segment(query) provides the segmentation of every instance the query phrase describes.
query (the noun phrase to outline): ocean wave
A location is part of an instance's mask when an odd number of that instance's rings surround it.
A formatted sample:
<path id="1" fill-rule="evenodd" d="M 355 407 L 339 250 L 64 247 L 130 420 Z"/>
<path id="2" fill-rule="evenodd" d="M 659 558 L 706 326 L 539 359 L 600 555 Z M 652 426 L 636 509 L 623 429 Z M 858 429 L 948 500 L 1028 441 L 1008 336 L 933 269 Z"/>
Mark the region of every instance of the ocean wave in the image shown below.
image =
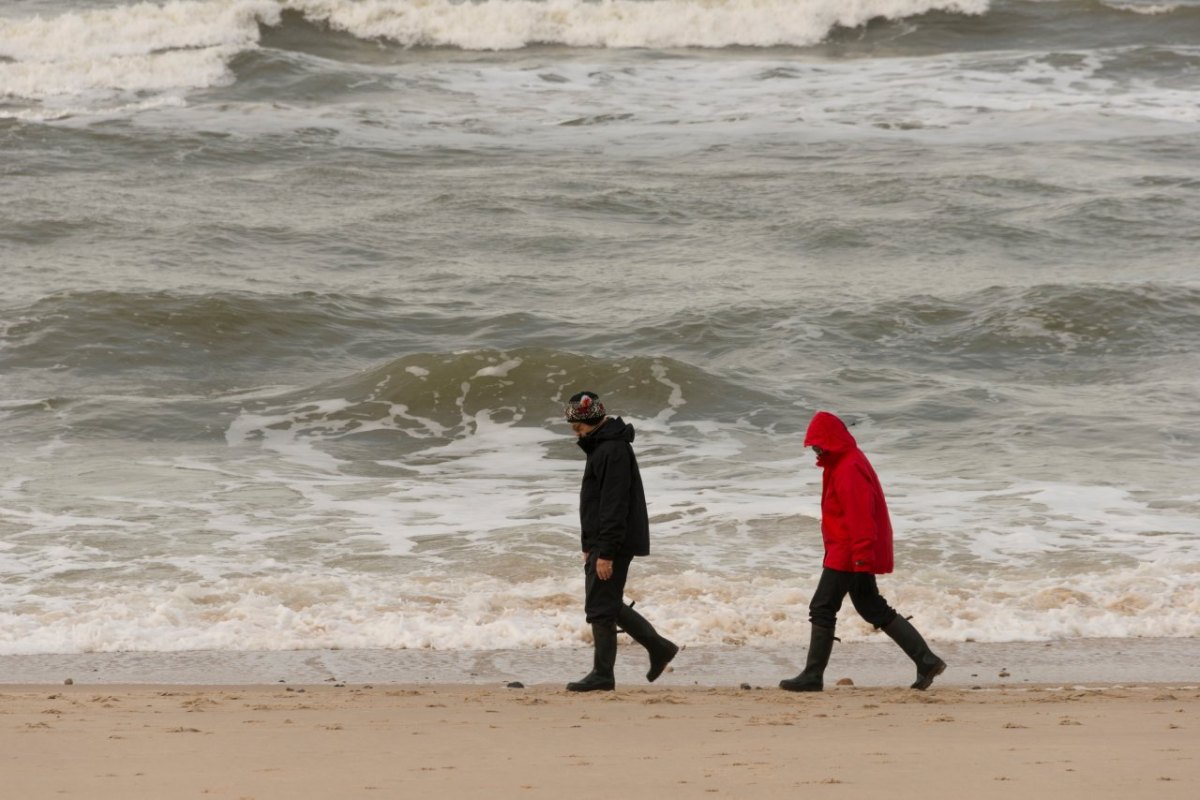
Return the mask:
<path id="1" fill-rule="evenodd" d="M 301 438 L 331 442 L 374 434 L 401 435 L 411 440 L 410 449 L 471 435 L 484 420 L 488 424 L 545 426 L 559 421 L 562 406 L 568 396 L 585 387 L 615 401 L 609 413 L 629 415 L 662 424 L 672 420 L 737 420 L 778 404 L 778 397 L 746 388 L 690 364 L 663 357 L 603 358 L 537 348 L 524 348 L 507 351 L 491 350 L 410 355 L 346 378 L 244 406 L 226 435 L 230 442 L 273 438 L 280 431 L 290 440 Z"/>
<path id="2" fill-rule="evenodd" d="M 853 301 L 819 308 L 752 305 L 718 309 L 702 315 L 690 312 L 617 334 L 617 342 L 632 347 L 635 341 L 654 340 L 660 350 L 688 359 L 705 352 L 714 360 L 746 363 L 747 355 L 766 338 L 780 343 L 779 354 L 818 353 L 835 362 L 889 365 L 912 364 L 934 373 L 971 366 L 1003 368 L 1014 359 L 1062 356 L 1152 356 L 1193 352 L 1200 344 L 1200 290 L 1186 286 L 1147 284 L 1048 284 L 1025 287 L 996 287 L 960 294 L 907 296 L 874 302 Z"/>
<path id="3" fill-rule="evenodd" d="M 0 18 L 0 98 L 47 102 L 46 117 L 76 109 L 84 99 L 109 107 L 126 105 L 138 93 L 179 93 L 233 82 L 230 63 L 238 54 L 258 49 L 263 29 L 282 25 L 284 12 L 301 15 L 305 20 L 365 41 L 387 41 L 403 47 L 449 47 L 467 50 L 497 51 L 542 44 L 597 48 L 718 48 L 734 46 L 806 46 L 819 42 L 837 27 L 857 27 L 877 18 L 898 19 L 937 10 L 968 14 L 985 13 L 988 0 L 870 0 L 849 5 L 838 0 L 818 0 L 803 4 L 774 0 L 488 0 L 477 2 L 446 0 L 177 0 L 163 4 L 145 3 L 72 12 L 52 17 Z"/>
<path id="4" fill-rule="evenodd" d="M 211 369 L 257 369 L 310 359 L 314 353 L 352 350 L 379 332 L 380 321 L 392 307 L 389 302 L 370 298 L 306 293 L 277 297 L 242 294 L 191 295 L 167 292 L 66 292 L 46 297 L 28 306 L 6 310 L 7 322 L 0 331 L 0 363 L 11 369 L 70 369 L 85 374 L 110 374 L 151 369 L 198 375 Z"/>
<path id="5" fill-rule="evenodd" d="M 1143 15 L 1158 15 L 1171 14 L 1187 7 L 1177 3 L 1148 3 L 1116 2 L 1102 2 L 1101 5 L 1120 11 Z"/>
<path id="6" fill-rule="evenodd" d="M 1159 284 L 1046 284 L 1027 287 L 998 287 L 954 295 L 915 295 L 818 307 L 752 304 L 681 310 L 667 316 L 629 320 L 605 333 L 602 352 L 581 353 L 578 324 L 551 316 L 462 305 L 448 309 L 371 296 L 307 292 L 285 295 L 221 293 L 198 295 L 170 292 L 71 292 L 52 295 L 27 305 L 6 309 L 0 332 L 0 367 L 10 370 L 53 370 L 62 375 L 120 383 L 123 376 L 143 381 L 151 372 L 205 392 L 247 387 L 248 375 L 268 384 L 293 383 L 297 375 L 308 379 L 304 385 L 357 401 L 384 386 L 440 385 L 444 393 L 508 351 L 519 351 L 520 367 L 507 379 L 529 398 L 554 394 L 553 374 L 568 376 L 564 384 L 601 369 L 629 374 L 629 390 L 654 383 L 648 367 L 658 358 L 704 367 L 703 374 L 687 374 L 694 395 L 731 396 L 735 389 L 723 382 L 744 370 L 780 368 L 773 359 L 818 350 L 833 360 L 904 359 L 936 370 L 1036 356 L 1152 356 L 1195 352 L 1200 324 L 1200 290 L 1187 286 Z M 494 397 L 499 404 L 510 404 L 519 394 Z M 748 404 L 767 402 L 757 395 Z"/>
<path id="7" fill-rule="evenodd" d="M 289 0 L 288 7 L 302 12 L 306 17 L 366 39 L 385 39 L 405 46 L 456 47 L 468 50 L 506 50 L 537 44 L 556 44 L 574 47 L 630 48 L 688 48 L 803 46 L 818 43 L 837 27 L 858 27 L 879 18 L 895 20 L 937 11 L 982 15 L 989 6 L 988 0 L 869 0 L 850 4 L 837 0 L 814 0 L 803 4 L 781 0 L 488 0 L 477 2 L 381 0 L 352 4 L 337 0 Z"/>
<path id="8" fill-rule="evenodd" d="M 234 79 L 227 65 L 239 53 L 257 46 L 260 24 L 277 24 L 281 8 L 271 0 L 188 0 L 161 4 L 146 3 L 66 13 L 55 17 L 0 18 L 0 57 L 8 61 L 0 63 L 0 99 L 39 101 L 39 109 L 20 109 L 15 116 L 46 119 L 99 109 L 121 110 L 135 103 L 154 107 L 177 99 L 180 92 L 229 83 Z"/>
<path id="9" fill-rule="evenodd" d="M 731 50 L 743 59 L 743 48 L 792 48 L 824 61 L 852 57 L 878 60 L 881 70 L 854 71 L 861 84 L 848 96 L 870 104 L 872 126 L 886 130 L 936 130 L 961 126 L 978 117 L 976 94 L 989 98 L 1007 82 L 996 84 L 992 70 L 1019 75 L 1031 52 L 1068 53 L 1102 65 L 1107 56 L 1150 43 L 1165 51 L 1189 52 L 1200 9 L 1190 6 L 1129 21 L 1130 13 L 1090 2 L 1036 3 L 978 0 L 814 0 L 802 3 L 779 0 L 404 0 L 180 0 L 160 5 L 145 3 L 43 17 L 0 18 L 0 119 L 53 120 L 74 116 L 118 116 L 212 100 L 308 104 L 315 102 L 418 91 L 397 70 L 418 60 L 511 62 L 501 53 L 534 48 L 547 59 L 569 61 L 585 50 L 706 50 L 695 58 L 722 60 L 711 51 Z M 858 92 L 875 93 L 881 79 L 894 80 L 893 58 L 948 55 L 951 63 L 913 77 L 924 112 L 913 118 L 897 118 L 887 110 L 895 98 L 863 100 Z M 1128 105 L 1137 116 L 1185 123 L 1195 120 L 1187 96 L 1142 102 L 1145 86 L 1123 98 L 1102 81 L 1093 90 L 1105 112 Z M 1080 86 L 1053 70 L 1016 85 L 1018 97 L 997 99 L 998 109 L 1042 107 L 1047 85 L 1071 88 L 1071 100 L 1061 107 L 1075 109 Z M 556 122 L 569 126 L 645 122 L 646 115 L 626 108 L 601 112 L 571 107 Z M 982 62 L 985 83 L 966 93 L 965 117 L 944 105 L 962 93 L 962 74 L 974 75 L 973 57 L 990 52 L 1013 52 L 1015 64 Z M 805 116 L 810 126 L 840 107 L 832 98 Z M 786 75 L 791 54 L 775 52 L 782 63 L 767 73 Z M 509 82 L 480 88 L 490 98 L 499 97 Z M 1153 73 L 1169 83 L 1173 72 L 1166 61 Z M 836 69 L 836 97 L 848 94 Z M 480 127 L 487 132 L 506 129 L 497 120 Z M 735 108 L 725 116 L 742 120 L 745 109 Z M 827 91 L 818 81 L 815 95 Z"/>
<path id="10" fill-rule="evenodd" d="M 1132 356 L 1190 352 L 1196 345 L 1194 332 L 1200 329 L 1200 289 L 1151 285 L 1048 285 L 1021 288 L 993 288 L 954 298 L 917 297 L 875 308 L 869 315 L 855 309 L 836 309 L 822 327 L 888 350 L 902 350 L 918 357 L 979 359 L 978 366 L 1001 366 L 1012 358 L 1044 356 Z"/>
<path id="11" fill-rule="evenodd" d="M 196 442 L 292 453 L 329 471 L 372 469 L 390 456 L 453 457 L 448 448 L 495 428 L 517 437 L 555 429 L 564 397 L 586 387 L 608 398 L 614 412 L 688 439 L 712 424 L 767 437 L 796 435 L 819 406 L 913 431 L 958 436 L 967 420 L 974 435 L 999 443 L 1018 432 L 1053 448 L 1070 443 L 1104 453 L 1123 437 L 1159 438 L 1164 417 L 1109 413 L 1098 427 L 1089 398 L 1164 409 L 1176 407 L 1190 390 L 1171 376 L 1187 370 L 1200 344 L 1200 288 L 1172 285 L 1050 285 L 814 306 L 782 304 L 682 310 L 615 326 L 600 339 L 580 338 L 586 328 L 539 315 L 478 310 L 417 311 L 401 302 L 368 297 L 306 293 L 285 296 L 86 293 L 56 295 L 15 311 L 0 330 L 0 367 L 7 375 L 0 401 L 0 430 L 7 441 L 33 444 L 44 441 Z M 1181 455 L 1195 432 L 1180 421 L 1171 424 Z M 1035 429 L 1023 430 L 1033 406 L 1041 417 Z"/>
<path id="12" fill-rule="evenodd" d="M 373 298 L 307 293 L 284 297 L 95 292 L 58 294 L 16 311 L 0 330 L 0 368 L 32 378 L 24 394 L 0 402 L 0 415 L 20 421 L 10 429 L 20 438 L 47 436 L 68 417 L 73 438 L 116 437 L 142 440 L 212 438 L 214 430 L 228 430 L 229 441 L 271 438 L 284 429 L 289 437 L 330 446 L 373 439 L 405 440 L 410 450 L 469 435 L 482 419 L 504 424 L 542 425 L 555 418 L 565 397 L 583 387 L 621 398 L 619 412 L 646 418 L 747 417 L 779 404 L 779 398 L 676 358 L 633 352 L 623 356 L 584 354 L 569 350 L 571 334 L 558 334 L 563 349 L 527 346 L 522 340 L 545 339 L 557 321 L 519 313 L 439 314 Z M 474 344 L 494 341 L 518 345 L 506 350 Z M 51 402 L 38 398 L 37 391 L 65 392 Z"/>
<path id="13" fill-rule="evenodd" d="M 333 648 L 467 650 L 579 647 L 584 645 L 577 576 L 559 568 L 559 574 L 521 580 L 476 573 L 415 576 L 350 574 L 338 571 L 274 573 L 106 587 L 100 591 L 25 597 L 15 611 L 0 612 L 0 654 L 207 650 L 241 651 Z M 1026 580 L 996 576 L 989 580 L 949 583 L 923 575 L 885 590 L 891 602 L 918 621 L 924 634 L 934 642 L 992 642 L 1087 638 L 1193 637 L 1195 615 L 1200 608 L 1195 562 L 1166 567 L 1150 564 L 1063 579 L 1048 577 Z M 670 574 L 655 571 L 639 580 L 633 596 L 653 615 L 661 633 L 694 646 L 803 645 L 810 632 L 806 612 L 813 575 L 731 577 L 695 569 Z M 838 634 L 846 641 L 866 641 L 879 634 L 852 613 L 843 615 Z"/>

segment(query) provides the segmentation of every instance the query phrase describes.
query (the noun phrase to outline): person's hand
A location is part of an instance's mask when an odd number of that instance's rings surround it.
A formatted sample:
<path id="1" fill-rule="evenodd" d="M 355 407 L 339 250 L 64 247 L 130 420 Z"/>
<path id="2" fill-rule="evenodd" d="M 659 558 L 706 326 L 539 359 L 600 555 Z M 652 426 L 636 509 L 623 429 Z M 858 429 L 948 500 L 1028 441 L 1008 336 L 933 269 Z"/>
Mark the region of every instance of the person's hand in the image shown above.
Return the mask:
<path id="1" fill-rule="evenodd" d="M 598 558 L 596 562 L 596 575 L 601 580 L 607 580 L 611 578 L 613 574 L 613 561 L 609 559 L 604 559 Z"/>
<path id="2" fill-rule="evenodd" d="M 589 556 L 589 553 L 585 551 L 581 554 L 583 563 L 584 562 L 585 564 Z"/>

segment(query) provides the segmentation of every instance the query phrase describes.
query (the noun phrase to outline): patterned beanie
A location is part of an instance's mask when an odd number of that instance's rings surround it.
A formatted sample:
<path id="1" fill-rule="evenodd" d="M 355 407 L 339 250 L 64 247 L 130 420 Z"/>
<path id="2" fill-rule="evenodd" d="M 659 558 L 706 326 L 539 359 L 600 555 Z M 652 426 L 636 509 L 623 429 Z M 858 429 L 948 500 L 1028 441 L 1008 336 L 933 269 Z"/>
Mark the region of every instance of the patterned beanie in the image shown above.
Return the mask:
<path id="1" fill-rule="evenodd" d="M 606 414 L 605 408 L 598 395 L 592 392 L 585 391 L 576 394 L 571 397 L 564 409 L 564 415 L 567 422 L 572 423 L 596 424 L 604 418 Z"/>

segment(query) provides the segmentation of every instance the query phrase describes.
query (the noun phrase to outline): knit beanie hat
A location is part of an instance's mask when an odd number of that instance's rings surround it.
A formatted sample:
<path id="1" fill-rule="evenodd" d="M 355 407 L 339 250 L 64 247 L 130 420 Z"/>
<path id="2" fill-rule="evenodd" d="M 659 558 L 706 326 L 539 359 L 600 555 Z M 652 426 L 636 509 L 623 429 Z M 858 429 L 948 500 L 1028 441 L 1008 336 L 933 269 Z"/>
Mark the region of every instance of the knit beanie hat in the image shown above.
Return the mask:
<path id="1" fill-rule="evenodd" d="M 602 420 L 606 414 L 605 408 L 598 395 L 592 392 L 585 391 L 576 394 L 571 397 L 564 409 L 564 415 L 567 422 L 572 423 L 596 424 Z"/>

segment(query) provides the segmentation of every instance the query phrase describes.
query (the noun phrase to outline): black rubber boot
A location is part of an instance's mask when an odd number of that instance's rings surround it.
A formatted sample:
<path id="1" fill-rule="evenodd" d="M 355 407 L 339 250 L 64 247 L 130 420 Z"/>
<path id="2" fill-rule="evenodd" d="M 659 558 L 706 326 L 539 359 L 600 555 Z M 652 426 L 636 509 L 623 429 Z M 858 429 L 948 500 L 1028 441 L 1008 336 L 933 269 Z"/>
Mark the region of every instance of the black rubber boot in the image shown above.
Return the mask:
<path id="1" fill-rule="evenodd" d="M 615 690 L 614 670 L 617 648 L 617 634 L 615 622 L 592 623 L 594 643 L 594 661 L 592 671 L 580 681 L 567 684 L 566 689 L 573 692 L 608 691 Z"/>
<path id="2" fill-rule="evenodd" d="M 917 680 L 910 686 L 914 689 L 925 690 L 931 685 L 935 677 L 945 671 L 947 664 L 932 652 L 921 635 L 906 618 L 898 615 L 887 625 L 882 630 L 899 645 L 904 652 L 913 660 L 917 668 Z"/>
<path id="3" fill-rule="evenodd" d="M 811 629 L 810 640 L 805 669 L 795 678 L 782 680 L 779 685 L 780 689 L 799 692 L 818 692 L 823 690 L 823 674 L 829 661 L 835 639 L 833 629 L 813 624 Z"/>
<path id="4" fill-rule="evenodd" d="M 647 682 L 654 682 L 663 672 L 679 651 L 678 646 L 660 635 L 648 621 L 635 611 L 631 605 L 623 605 L 618 615 L 618 623 L 622 629 L 647 650 L 650 660 L 650 667 L 646 675 Z"/>

